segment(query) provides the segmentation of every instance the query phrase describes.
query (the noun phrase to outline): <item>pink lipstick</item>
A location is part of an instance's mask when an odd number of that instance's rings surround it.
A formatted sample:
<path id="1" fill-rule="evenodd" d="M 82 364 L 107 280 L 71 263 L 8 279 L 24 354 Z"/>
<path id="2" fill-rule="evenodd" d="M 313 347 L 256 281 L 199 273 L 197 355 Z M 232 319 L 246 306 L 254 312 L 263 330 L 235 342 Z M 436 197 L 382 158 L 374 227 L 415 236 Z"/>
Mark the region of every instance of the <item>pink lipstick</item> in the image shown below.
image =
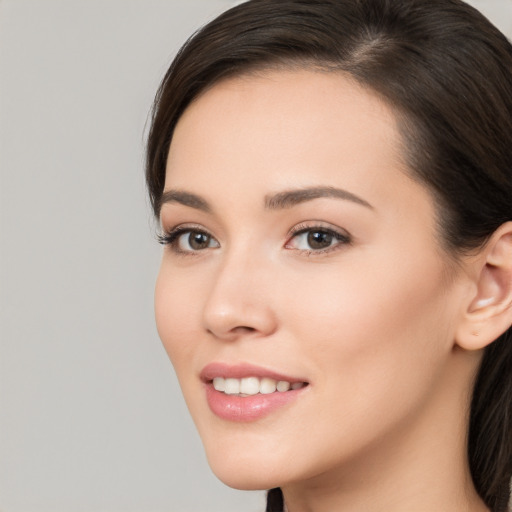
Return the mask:
<path id="1" fill-rule="evenodd" d="M 255 421 L 290 403 L 300 395 L 309 384 L 305 379 L 289 376 L 248 364 L 229 365 L 222 363 L 213 363 L 208 365 L 202 370 L 200 377 L 205 386 L 207 402 L 212 412 L 222 419 L 237 422 L 246 422 Z"/>

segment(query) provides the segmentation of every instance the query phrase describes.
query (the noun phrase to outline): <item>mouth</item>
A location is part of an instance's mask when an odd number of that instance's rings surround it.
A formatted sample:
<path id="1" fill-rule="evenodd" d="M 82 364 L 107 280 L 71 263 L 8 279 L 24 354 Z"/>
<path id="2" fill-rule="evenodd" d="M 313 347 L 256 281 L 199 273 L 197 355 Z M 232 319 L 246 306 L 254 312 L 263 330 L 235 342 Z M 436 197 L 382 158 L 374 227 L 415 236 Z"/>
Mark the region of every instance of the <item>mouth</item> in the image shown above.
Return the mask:
<path id="1" fill-rule="evenodd" d="M 288 376 L 247 364 L 243 364 L 232 366 L 220 363 L 211 363 L 204 368 L 200 376 L 206 388 L 206 398 L 211 411 L 217 416 L 225 420 L 237 422 L 256 421 L 292 402 L 301 395 L 310 384 L 307 380 Z"/>

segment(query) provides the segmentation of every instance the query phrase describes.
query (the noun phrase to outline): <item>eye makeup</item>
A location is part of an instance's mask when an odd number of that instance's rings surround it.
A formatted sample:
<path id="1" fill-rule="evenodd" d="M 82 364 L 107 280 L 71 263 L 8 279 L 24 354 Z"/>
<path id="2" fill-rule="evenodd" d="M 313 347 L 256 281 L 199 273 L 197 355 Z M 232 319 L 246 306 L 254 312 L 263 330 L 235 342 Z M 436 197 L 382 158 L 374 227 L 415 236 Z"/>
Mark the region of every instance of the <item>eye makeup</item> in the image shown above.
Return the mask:
<path id="1" fill-rule="evenodd" d="M 286 241 L 283 246 L 284 249 L 293 251 L 310 256 L 318 256 L 336 251 L 352 243 L 352 238 L 346 231 L 334 228 L 318 221 L 313 221 L 309 223 L 301 223 L 293 227 L 286 236 Z M 169 246 L 174 253 L 181 255 L 195 255 L 208 249 L 220 248 L 220 244 L 203 226 L 196 224 L 182 224 L 158 236 L 158 240 L 162 245 Z"/>

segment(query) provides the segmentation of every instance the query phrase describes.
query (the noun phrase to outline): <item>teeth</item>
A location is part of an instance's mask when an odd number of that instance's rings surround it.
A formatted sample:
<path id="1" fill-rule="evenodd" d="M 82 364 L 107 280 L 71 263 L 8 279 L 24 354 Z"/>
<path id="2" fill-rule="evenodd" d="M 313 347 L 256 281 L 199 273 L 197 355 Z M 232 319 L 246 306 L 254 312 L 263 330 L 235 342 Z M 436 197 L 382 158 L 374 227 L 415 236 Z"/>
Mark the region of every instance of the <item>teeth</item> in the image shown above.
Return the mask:
<path id="1" fill-rule="evenodd" d="M 240 393 L 248 395 L 254 395 L 260 392 L 260 383 L 258 378 L 254 377 L 249 377 L 241 379 L 240 389 Z"/>
<path id="2" fill-rule="evenodd" d="M 217 377 L 213 379 L 213 385 L 215 389 L 215 390 L 224 392 L 223 391 L 225 390 L 225 379 L 221 377 Z"/>
<path id="3" fill-rule="evenodd" d="M 277 391 L 281 392 L 285 392 L 289 390 L 291 386 L 291 385 L 289 382 L 285 381 L 281 381 L 277 382 Z M 302 386 L 302 382 L 297 384 L 301 384 Z"/>
<path id="4" fill-rule="evenodd" d="M 264 394 L 270 394 L 276 392 L 284 392 L 299 389 L 307 385 L 302 382 L 296 382 L 292 383 L 285 381 L 279 381 L 269 378 L 246 377 L 241 379 L 216 377 L 212 380 L 214 389 L 229 395 L 252 396 L 259 393 Z"/>
<path id="5" fill-rule="evenodd" d="M 224 392 L 231 395 L 240 393 L 240 379 L 229 378 L 225 380 L 225 387 Z"/>
<path id="6" fill-rule="evenodd" d="M 277 382 L 273 379 L 267 378 L 262 378 L 260 384 L 260 393 L 263 394 L 270 394 L 276 391 Z"/>

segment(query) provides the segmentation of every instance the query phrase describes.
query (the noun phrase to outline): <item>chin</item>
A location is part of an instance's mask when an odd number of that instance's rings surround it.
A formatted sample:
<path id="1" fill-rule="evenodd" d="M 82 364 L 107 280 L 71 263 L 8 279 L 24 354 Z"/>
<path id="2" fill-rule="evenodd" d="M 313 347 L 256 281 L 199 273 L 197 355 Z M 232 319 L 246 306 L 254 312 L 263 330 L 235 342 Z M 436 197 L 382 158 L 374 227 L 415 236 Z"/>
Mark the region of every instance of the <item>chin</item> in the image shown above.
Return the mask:
<path id="1" fill-rule="evenodd" d="M 240 449 L 232 450 L 223 450 L 217 447 L 212 450 L 205 449 L 209 465 L 216 477 L 229 487 L 241 490 L 264 490 L 279 486 L 283 483 L 285 476 L 289 476 L 289 464 L 283 463 L 275 457 L 268 456 L 265 450 L 257 451 L 260 453 L 250 452 L 241 453 Z"/>
<path id="2" fill-rule="evenodd" d="M 246 477 L 242 477 L 231 472 L 226 475 L 217 473 L 214 471 L 215 476 L 223 483 L 227 486 L 234 489 L 248 491 L 267 490 L 280 485 L 271 482 L 267 479 L 263 478 Z"/>
<path id="3" fill-rule="evenodd" d="M 234 489 L 250 491 L 265 490 L 276 487 L 281 485 L 281 480 L 275 479 L 263 472 L 256 472 L 248 468 L 239 469 L 239 466 L 235 468 L 224 467 L 220 468 L 211 465 L 212 471 L 218 479 L 226 485 Z"/>

